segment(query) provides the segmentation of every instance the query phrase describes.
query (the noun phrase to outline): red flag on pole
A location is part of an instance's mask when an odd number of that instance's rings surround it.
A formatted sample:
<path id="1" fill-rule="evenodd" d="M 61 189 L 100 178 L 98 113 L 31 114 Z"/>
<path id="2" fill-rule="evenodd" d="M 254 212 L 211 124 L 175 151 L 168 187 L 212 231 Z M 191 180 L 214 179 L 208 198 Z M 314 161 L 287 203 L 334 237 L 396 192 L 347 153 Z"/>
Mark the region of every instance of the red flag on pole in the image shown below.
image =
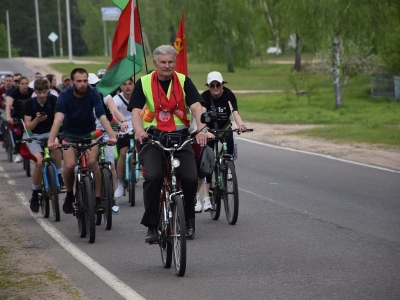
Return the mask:
<path id="1" fill-rule="evenodd" d="M 176 71 L 183 74 L 187 76 L 188 74 L 187 57 L 186 36 L 184 25 L 184 15 L 182 12 L 182 16 L 180 25 L 175 39 L 174 46 L 174 47 L 177 51 L 176 64 L 175 71 Z"/>

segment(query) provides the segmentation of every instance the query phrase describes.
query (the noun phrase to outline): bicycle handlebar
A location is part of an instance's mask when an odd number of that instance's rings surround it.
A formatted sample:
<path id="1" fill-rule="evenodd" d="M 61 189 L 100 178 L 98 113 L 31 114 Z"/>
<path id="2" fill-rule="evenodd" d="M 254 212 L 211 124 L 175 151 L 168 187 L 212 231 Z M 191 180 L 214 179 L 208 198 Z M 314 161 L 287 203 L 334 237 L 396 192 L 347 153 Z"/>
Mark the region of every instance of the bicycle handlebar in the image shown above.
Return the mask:
<path id="1" fill-rule="evenodd" d="M 239 136 L 241 133 L 248 132 L 253 132 L 253 129 L 249 129 L 243 130 L 243 131 L 238 128 L 236 129 L 209 129 L 209 132 L 214 133 L 223 133 L 236 132 Z"/>
<path id="2" fill-rule="evenodd" d="M 183 147 L 190 143 L 192 143 L 196 140 L 192 137 L 188 137 L 184 142 L 179 145 L 177 145 L 177 144 L 172 147 L 168 148 L 161 144 L 161 142 L 156 139 L 153 135 L 149 134 L 148 133 L 147 143 L 153 144 L 157 145 L 160 149 L 170 152 L 170 153 L 181 150 Z"/>

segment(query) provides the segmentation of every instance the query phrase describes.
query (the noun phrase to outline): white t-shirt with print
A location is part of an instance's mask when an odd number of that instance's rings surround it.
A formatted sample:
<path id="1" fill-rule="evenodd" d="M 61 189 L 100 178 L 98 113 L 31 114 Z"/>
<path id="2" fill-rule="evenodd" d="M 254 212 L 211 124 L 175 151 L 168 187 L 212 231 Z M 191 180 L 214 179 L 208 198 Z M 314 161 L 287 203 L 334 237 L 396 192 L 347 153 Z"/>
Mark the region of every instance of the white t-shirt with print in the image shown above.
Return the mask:
<path id="1" fill-rule="evenodd" d="M 127 105 L 121 100 L 121 96 L 127 104 L 129 104 L 129 100 L 128 99 L 127 101 L 122 92 L 119 94 L 114 96 L 113 99 L 114 102 L 119 112 L 123 115 L 124 119 L 128 122 L 128 127 L 125 132 L 130 132 L 133 130 L 132 119 L 132 114 L 131 112 L 127 110 Z"/>

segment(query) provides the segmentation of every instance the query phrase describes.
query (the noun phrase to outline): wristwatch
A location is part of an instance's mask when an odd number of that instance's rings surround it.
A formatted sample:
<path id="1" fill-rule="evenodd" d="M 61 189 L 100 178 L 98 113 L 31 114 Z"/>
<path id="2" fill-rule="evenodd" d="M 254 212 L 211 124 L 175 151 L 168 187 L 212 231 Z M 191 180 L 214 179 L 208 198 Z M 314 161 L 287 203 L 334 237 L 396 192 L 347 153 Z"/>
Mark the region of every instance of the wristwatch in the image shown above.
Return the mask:
<path id="1" fill-rule="evenodd" d="M 122 121 L 121 122 L 121 123 L 126 122 L 128 121 L 124 120 Z"/>

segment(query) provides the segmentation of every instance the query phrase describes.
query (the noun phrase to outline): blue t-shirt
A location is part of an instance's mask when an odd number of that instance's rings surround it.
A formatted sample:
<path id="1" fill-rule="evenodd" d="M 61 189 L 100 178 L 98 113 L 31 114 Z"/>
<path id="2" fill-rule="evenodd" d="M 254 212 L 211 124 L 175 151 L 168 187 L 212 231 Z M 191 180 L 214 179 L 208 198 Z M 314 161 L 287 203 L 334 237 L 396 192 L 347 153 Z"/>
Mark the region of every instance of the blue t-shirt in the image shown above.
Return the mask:
<path id="1" fill-rule="evenodd" d="M 97 119 L 106 114 L 105 113 L 101 99 L 97 89 L 88 86 L 85 96 L 81 98 L 75 97 L 73 93 L 73 87 L 71 86 L 61 92 L 58 98 L 55 110 L 56 113 L 59 112 L 64 114 L 63 128 L 63 132 L 69 134 L 84 135 L 89 134 L 96 129 L 95 118 L 93 112 L 94 108 Z"/>

